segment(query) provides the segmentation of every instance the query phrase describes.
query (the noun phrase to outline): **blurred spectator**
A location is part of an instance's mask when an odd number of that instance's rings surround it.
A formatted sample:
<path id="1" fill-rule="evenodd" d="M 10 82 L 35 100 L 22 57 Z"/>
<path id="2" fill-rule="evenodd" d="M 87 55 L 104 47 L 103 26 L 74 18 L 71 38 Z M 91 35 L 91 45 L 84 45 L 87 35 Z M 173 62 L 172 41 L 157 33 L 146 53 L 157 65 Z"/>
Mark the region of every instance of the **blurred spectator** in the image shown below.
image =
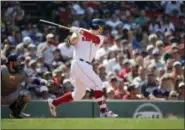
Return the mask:
<path id="1" fill-rule="evenodd" d="M 101 59 L 101 58 L 106 56 L 109 52 L 110 51 L 109 47 L 108 40 L 106 39 L 103 44 L 102 47 L 103 48 L 101 48 L 98 50 L 97 50 L 95 58 L 97 60 Z"/>
<path id="2" fill-rule="evenodd" d="M 152 54 L 154 47 L 153 45 L 148 45 L 146 49 L 147 53 L 147 55 L 144 59 L 144 67 L 147 67 L 150 63 L 151 65 L 151 59 L 153 59 L 153 55 Z"/>
<path id="3" fill-rule="evenodd" d="M 164 51 L 164 44 L 162 40 L 157 40 L 155 45 L 156 49 L 158 49 L 161 55 L 163 55 Z"/>
<path id="4" fill-rule="evenodd" d="M 66 37 L 65 42 L 59 44 L 58 47 L 60 50 L 62 57 L 63 55 L 65 59 L 65 57 L 68 58 L 72 58 L 73 54 L 74 47 L 70 45 L 69 44 L 67 41 L 68 37 L 67 39 Z"/>
<path id="5" fill-rule="evenodd" d="M 170 92 L 171 91 L 174 89 L 174 85 L 172 79 L 173 78 L 168 75 L 164 75 L 160 80 L 160 84 L 158 88 L 157 86 L 152 92 L 150 96 L 151 99 L 163 100 L 168 99 Z"/>
<path id="6" fill-rule="evenodd" d="M 173 64 L 172 76 L 173 78 L 174 83 L 175 83 L 178 77 L 182 77 L 182 79 L 184 79 L 183 76 L 184 78 L 183 74 L 184 74 L 181 67 L 181 63 L 179 61 L 175 61 Z"/>
<path id="7" fill-rule="evenodd" d="M 6 57 L 11 53 L 16 52 L 14 51 L 15 47 L 13 44 L 12 46 L 12 44 L 8 39 L 4 39 L 3 44 L 1 51 L 1 54 Z"/>
<path id="8" fill-rule="evenodd" d="M 141 56 L 141 52 L 138 50 L 133 50 L 132 53 L 132 58 L 129 60 L 132 65 L 139 65 L 141 61 L 138 61 L 142 58 L 138 56 Z M 138 57 L 139 57 L 139 58 L 138 59 Z"/>
<path id="9" fill-rule="evenodd" d="M 53 72 L 53 78 L 55 85 L 60 86 L 61 85 L 63 81 L 62 78 L 63 78 L 62 75 L 62 70 L 58 69 L 55 69 Z"/>
<path id="10" fill-rule="evenodd" d="M 141 86 L 141 90 L 142 94 L 144 97 L 148 97 L 153 91 L 155 89 L 158 87 L 158 83 L 156 78 L 154 74 L 151 72 L 150 71 L 147 75 L 147 82 Z"/>
<path id="11" fill-rule="evenodd" d="M 173 90 L 173 92 L 172 90 L 169 94 L 169 98 L 167 99 L 172 100 L 178 100 L 178 93 L 177 92 Z"/>
<path id="12" fill-rule="evenodd" d="M 135 60 L 136 65 L 141 66 L 143 67 L 144 65 L 144 61 L 143 56 L 140 55 L 138 56 L 137 57 Z"/>
<path id="13" fill-rule="evenodd" d="M 32 42 L 31 38 L 27 36 L 28 37 L 24 37 L 23 40 L 23 42 L 17 45 L 16 48 L 16 52 L 20 54 L 23 54 L 29 50 L 27 50 L 29 45 L 29 44 L 33 43 Z"/>
<path id="14" fill-rule="evenodd" d="M 124 86 L 124 81 L 120 79 L 119 81 L 120 81 L 118 86 L 116 90 L 114 91 L 115 97 L 114 95 L 114 99 L 122 99 L 122 98 L 125 94 L 126 93 L 124 89 L 125 85 Z"/>
<path id="15" fill-rule="evenodd" d="M 109 26 L 113 29 L 114 29 L 118 26 L 123 24 L 122 23 L 116 15 L 112 15 L 112 18 L 107 21 L 106 24 Z"/>
<path id="16" fill-rule="evenodd" d="M 124 56 L 120 53 L 115 57 L 117 58 L 110 59 L 107 64 L 107 72 L 116 72 L 114 73 L 118 72 L 117 73 L 121 70 L 124 58 Z"/>
<path id="17" fill-rule="evenodd" d="M 165 7 L 165 12 L 166 14 L 170 14 L 174 11 L 172 10 L 175 10 L 179 12 L 180 12 L 180 7 L 182 3 L 182 1 L 163 1 L 162 0 L 161 5 Z"/>
<path id="18" fill-rule="evenodd" d="M 161 23 L 161 28 L 162 32 L 170 31 L 173 32 L 175 31 L 175 27 L 173 23 L 171 21 L 170 23 L 169 17 L 171 16 L 168 15 L 164 15 L 163 21 Z"/>
<path id="19" fill-rule="evenodd" d="M 147 73 L 152 73 L 156 78 L 157 79 L 158 70 L 154 64 L 150 64 L 147 68 Z"/>
<path id="20" fill-rule="evenodd" d="M 33 44 L 29 44 L 28 47 L 28 53 L 29 51 L 28 55 L 32 57 L 32 59 L 36 59 L 37 58 L 36 54 L 37 50 L 36 46 Z"/>
<path id="21" fill-rule="evenodd" d="M 184 45 L 182 42 L 181 45 L 180 43 L 178 47 L 179 49 L 180 61 L 183 66 L 185 63 L 185 58 Z M 185 42 L 185 41 L 184 40 L 184 42 Z"/>
<path id="22" fill-rule="evenodd" d="M 173 67 L 174 59 L 170 58 L 166 61 L 166 64 L 165 69 L 166 73 L 172 73 Z"/>
<path id="23" fill-rule="evenodd" d="M 147 79 L 146 74 L 146 69 L 140 66 L 138 70 L 138 76 L 134 78 L 133 82 L 132 83 L 136 86 L 138 87 L 139 91 L 140 95 L 141 93 L 141 88 L 145 83 L 146 85 L 147 80 L 146 77 Z"/>
<path id="24" fill-rule="evenodd" d="M 25 59 L 25 69 L 24 67 L 25 70 L 29 68 L 29 62 L 31 61 L 31 57 L 30 56 L 26 56 Z"/>
<path id="25" fill-rule="evenodd" d="M 131 65 L 129 61 L 127 60 L 125 60 L 123 65 L 123 69 L 119 72 L 119 76 L 126 82 L 128 82 L 128 75 L 131 71 Z"/>
<path id="26" fill-rule="evenodd" d="M 50 71 L 50 67 L 48 66 L 49 65 L 44 62 L 44 58 L 43 54 L 37 54 L 37 68 L 42 70 L 43 72 Z M 31 57 L 30 56 L 30 58 L 31 58 Z"/>
<path id="27" fill-rule="evenodd" d="M 131 67 L 131 71 L 132 72 L 128 73 L 127 79 L 129 83 L 133 83 L 134 77 L 135 79 L 138 75 L 138 70 L 139 66 L 137 65 L 132 65 Z"/>
<path id="28" fill-rule="evenodd" d="M 40 89 L 40 93 L 41 99 L 45 99 L 45 100 L 49 98 L 49 91 L 47 87 L 48 86 L 41 86 Z"/>
<path id="29" fill-rule="evenodd" d="M 170 52 L 171 52 L 172 57 L 176 60 L 179 60 L 180 58 L 180 56 L 178 52 L 178 48 L 177 43 L 172 43 Z"/>
<path id="30" fill-rule="evenodd" d="M 48 71 L 44 72 L 44 78 L 47 82 L 47 84 L 48 92 L 49 92 L 51 97 L 55 98 L 60 95 L 61 95 L 61 90 L 60 92 L 59 86 L 56 85 L 53 79 L 52 73 Z"/>
<path id="31" fill-rule="evenodd" d="M 140 15 L 137 19 L 136 17 L 135 23 L 141 26 L 145 25 L 149 20 L 150 19 L 145 16 L 145 11 L 143 10 L 141 10 Z"/>
<path id="32" fill-rule="evenodd" d="M 152 33 L 156 33 L 158 31 L 162 31 L 160 27 L 161 27 L 161 23 L 158 21 L 157 20 L 157 16 L 155 16 L 155 13 L 154 15 L 149 23 L 149 31 Z"/>
<path id="33" fill-rule="evenodd" d="M 122 46 L 123 42 L 121 42 L 122 38 L 123 37 L 118 35 L 116 36 L 115 37 L 115 44 L 109 48 L 111 51 L 119 51 L 122 47 L 123 49 L 123 44 Z M 125 40 L 125 42 L 129 42 L 127 41 Z"/>
<path id="34" fill-rule="evenodd" d="M 64 58 L 61 53 L 59 49 L 57 48 L 53 48 L 52 53 L 53 51 L 53 56 L 52 67 L 56 69 L 58 67 L 62 64 L 65 64 L 67 60 L 67 59 Z"/>
<path id="35" fill-rule="evenodd" d="M 151 33 L 153 34 L 150 34 L 148 38 L 149 44 L 153 44 L 151 45 L 155 46 L 155 44 L 158 39 L 157 35 L 155 33 Z"/>
<path id="36" fill-rule="evenodd" d="M 101 63 L 98 67 L 98 74 L 100 78 L 103 82 L 106 81 L 107 81 L 107 76 L 106 78 L 107 73 L 106 75 L 106 69 L 104 65 L 102 64 Z"/>
<path id="37" fill-rule="evenodd" d="M 144 99 L 142 97 L 138 96 L 138 94 L 136 86 L 131 84 L 131 86 L 130 84 L 127 88 L 127 92 L 123 97 L 124 100 L 139 100 Z"/>
<path id="38" fill-rule="evenodd" d="M 185 91 L 185 86 L 184 82 L 180 82 L 178 86 L 178 90 L 179 94 L 178 96 L 178 100 L 184 100 L 185 98 L 185 94 L 184 89 Z"/>
<path id="39" fill-rule="evenodd" d="M 30 60 L 28 64 L 27 72 L 28 70 L 30 72 L 32 76 L 36 76 L 37 74 L 37 69 L 36 71 L 37 67 L 37 61 L 35 60 Z"/>
<path id="40" fill-rule="evenodd" d="M 153 58 L 155 59 L 151 60 L 151 64 L 154 64 L 157 68 L 157 69 L 165 67 L 164 66 L 164 65 L 162 61 L 161 60 L 161 55 L 159 50 L 158 49 L 154 49 L 152 53 L 153 54 Z"/>
<path id="41" fill-rule="evenodd" d="M 55 47 L 53 44 L 54 40 L 54 35 L 50 33 L 51 34 L 47 34 L 46 39 L 46 41 L 45 42 L 38 45 L 37 50 L 39 54 L 43 54 L 44 56 L 45 63 L 47 63 L 51 68 L 52 62 L 54 57 L 52 51 Z"/>
<path id="42" fill-rule="evenodd" d="M 117 77 L 115 76 L 111 76 L 109 80 L 109 84 L 107 88 L 113 88 L 114 92 L 118 87 L 119 85 L 119 81 Z"/>

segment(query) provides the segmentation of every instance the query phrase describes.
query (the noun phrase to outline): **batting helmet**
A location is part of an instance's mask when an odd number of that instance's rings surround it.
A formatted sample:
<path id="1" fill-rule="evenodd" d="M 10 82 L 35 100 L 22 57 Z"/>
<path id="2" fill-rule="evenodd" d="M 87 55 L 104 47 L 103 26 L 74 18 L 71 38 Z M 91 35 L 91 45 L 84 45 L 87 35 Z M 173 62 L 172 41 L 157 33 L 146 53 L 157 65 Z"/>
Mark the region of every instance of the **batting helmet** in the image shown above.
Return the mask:
<path id="1" fill-rule="evenodd" d="M 105 27 L 105 23 L 104 20 L 100 19 L 93 19 L 91 23 L 91 27 L 93 30 L 102 29 L 102 31 Z"/>

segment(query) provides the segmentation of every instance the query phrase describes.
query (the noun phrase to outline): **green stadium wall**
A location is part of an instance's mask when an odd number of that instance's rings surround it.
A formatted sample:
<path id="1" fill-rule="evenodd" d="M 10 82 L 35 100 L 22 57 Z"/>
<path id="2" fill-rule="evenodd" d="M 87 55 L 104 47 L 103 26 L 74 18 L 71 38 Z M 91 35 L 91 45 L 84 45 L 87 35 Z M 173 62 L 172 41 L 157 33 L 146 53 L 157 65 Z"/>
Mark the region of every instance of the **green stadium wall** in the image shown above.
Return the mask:
<path id="1" fill-rule="evenodd" d="M 126 118 L 165 118 L 171 116 L 171 115 L 182 118 L 184 117 L 184 102 L 182 101 L 119 101 L 113 100 L 115 101 L 107 101 L 110 109 L 119 114 L 119 117 Z M 60 105 L 62 106 L 57 107 L 57 117 L 60 118 L 72 118 L 70 117 L 79 118 L 87 118 L 98 117 L 99 115 L 99 109 L 95 101 L 85 100 L 87 101 L 78 101 L 66 104 Z M 41 118 L 43 117 L 47 118 L 51 117 L 48 106 L 46 101 L 32 101 L 31 103 L 26 106 L 25 112 L 30 113 L 33 117 L 37 118 Z M 1 106 L 1 117 L 4 118 L 8 118 L 10 111 L 8 107 L 9 106 Z"/>

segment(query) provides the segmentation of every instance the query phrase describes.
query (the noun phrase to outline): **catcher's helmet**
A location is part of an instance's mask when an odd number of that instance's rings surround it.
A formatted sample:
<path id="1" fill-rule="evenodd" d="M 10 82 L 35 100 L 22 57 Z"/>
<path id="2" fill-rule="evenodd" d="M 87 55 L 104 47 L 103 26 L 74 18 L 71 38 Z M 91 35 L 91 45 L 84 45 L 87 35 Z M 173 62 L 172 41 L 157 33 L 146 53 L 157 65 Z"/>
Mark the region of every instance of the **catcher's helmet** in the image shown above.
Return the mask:
<path id="1" fill-rule="evenodd" d="M 93 30 L 102 29 L 102 31 L 105 27 L 105 23 L 104 20 L 100 19 L 93 19 L 91 23 L 91 27 Z"/>
<path id="2" fill-rule="evenodd" d="M 13 61 L 17 61 L 19 56 L 19 55 L 15 53 L 11 53 L 13 54 L 8 55 L 8 62 Z"/>

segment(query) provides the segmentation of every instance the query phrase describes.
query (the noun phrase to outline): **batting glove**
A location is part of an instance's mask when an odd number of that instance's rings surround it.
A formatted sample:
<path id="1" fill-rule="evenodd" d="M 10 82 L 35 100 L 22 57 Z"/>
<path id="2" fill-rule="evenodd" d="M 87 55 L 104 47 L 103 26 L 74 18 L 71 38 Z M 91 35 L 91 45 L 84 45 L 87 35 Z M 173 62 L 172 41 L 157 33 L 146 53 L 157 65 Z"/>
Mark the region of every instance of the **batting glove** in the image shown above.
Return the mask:
<path id="1" fill-rule="evenodd" d="M 80 28 L 74 26 L 70 28 L 70 32 L 76 33 L 79 34 L 81 30 Z"/>

